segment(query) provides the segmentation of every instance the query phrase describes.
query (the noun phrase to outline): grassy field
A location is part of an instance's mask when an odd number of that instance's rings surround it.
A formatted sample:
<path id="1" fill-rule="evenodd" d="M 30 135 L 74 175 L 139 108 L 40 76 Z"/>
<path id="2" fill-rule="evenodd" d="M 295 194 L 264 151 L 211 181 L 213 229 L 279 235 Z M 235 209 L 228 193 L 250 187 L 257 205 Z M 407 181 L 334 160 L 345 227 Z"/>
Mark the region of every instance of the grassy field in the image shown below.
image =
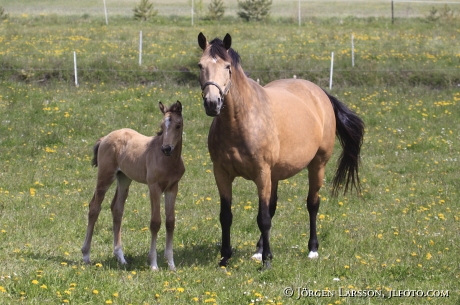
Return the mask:
<path id="1" fill-rule="evenodd" d="M 460 298 L 458 189 L 460 93 L 459 88 L 459 28 L 447 20 L 431 23 L 424 19 L 400 20 L 397 27 L 392 27 L 389 19 L 316 19 L 301 27 L 281 21 L 263 24 L 226 23 L 189 25 L 187 20 L 179 19 L 178 24 L 164 19 L 149 27 L 119 16 L 108 28 L 99 17 L 17 16 L 2 22 L 0 30 L 0 81 L 0 304 L 287 304 L 459 304 Z M 234 47 L 241 55 L 244 69 L 263 83 L 281 77 L 302 76 L 327 88 L 331 50 L 336 52 L 333 93 L 358 113 L 366 123 L 366 135 L 362 150 L 362 195 L 330 198 L 329 190 L 339 146 L 328 167 L 319 218 L 319 260 L 307 260 L 308 216 L 305 205 L 307 178 L 306 171 L 280 183 L 280 197 L 271 235 L 274 258 L 271 271 L 258 272 L 259 263 L 250 260 L 259 233 L 256 222 L 257 202 L 255 185 L 239 178 L 234 184 L 234 219 L 232 237 L 235 253 L 226 271 L 217 269 L 220 238 L 219 205 L 205 140 L 211 119 L 205 115 L 201 102 L 196 67 L 200 52 L 195 39 L 200 30 L 210 37 L 232 33 Z M 184 105 L 184 159 L 187 171 L 181 182 L 176 207 L 175 259 L 178 272 L 169 272 L 165 260 L 159 259 L 160 272 L 150 272 L 146 262 L 150 238 L 148 193 L 145 185 L 133 184 L 127 201 L 123 226 L 124 249 L 129 265 L 119 266 L 112 254 L 112 237 L 109 193 L 97 224 L 92 247 L 92 266 L 82 264 L 80 251 L 86 228 L 88 204 L 94 190 L 96 170 L 90 166 L 95 139 L 115 129 L 129 127 L 145 134 L 155 134 L 161 117 L 157 102 L 169 104 L 177 100 Z M 144 32 L 144 63 L 139 67 L 137 54 L 139 30 Z M 75 88 L 73 70 L 73 50 L 78 53 L 80 86 Z M 352 69 L 349 49 L 351 32 L 356 40 L 356 66 Z M 163 226 L 159 238 L 159 255 L 164 249 L 165 231 Z M 387 297 L 358 297 L 351 294 L 365 292 Z M 284 296 L 287 288 L 293 288 L 293 297 Z M 402 290 L 405 296 L 388 298 Z M 430 294 L 422 297 L 407 296 L 421 293 Z"/>

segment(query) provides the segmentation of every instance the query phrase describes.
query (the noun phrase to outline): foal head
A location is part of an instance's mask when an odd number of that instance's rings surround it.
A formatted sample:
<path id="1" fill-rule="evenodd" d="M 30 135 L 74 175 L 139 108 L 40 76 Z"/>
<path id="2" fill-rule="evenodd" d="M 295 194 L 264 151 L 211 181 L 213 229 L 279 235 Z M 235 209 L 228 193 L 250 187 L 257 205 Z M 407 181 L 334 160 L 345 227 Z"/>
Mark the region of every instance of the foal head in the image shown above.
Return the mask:
<path id="1" fill-rule="evenodd" d="M 200 81 L 204 105 L 207 115 L 212 116 L 219 115 L 220 111 L 224 105 L 224 98 L 230 88 L 231 84 L 232 66 L 236 68 L 239 63 L 239 54 L 230 48 L 232 40 L 230 35 L 227 33 L 223 40 L 216 38 L 209 43 L 204 35 L 200 32 L 198 36 L 198 43 L 203 51 L 203 53 L 198 65 L 200 69 Z"/>
<path id="2" fill-rule="evenodd" d="M 164 115 L 161 125 L 161 129 L 158 133 L 159 137 L 161 134 L 163 138 L 161 149 L 165 156 L 170 156 L 172 152 L 177 146 L 181 144 L 183 130 L 182 107 L 181 103 L 178 101 L 172 105 L 168 108 L 164 106 L 160 101 L 159 106 L 161 111 Z"/>

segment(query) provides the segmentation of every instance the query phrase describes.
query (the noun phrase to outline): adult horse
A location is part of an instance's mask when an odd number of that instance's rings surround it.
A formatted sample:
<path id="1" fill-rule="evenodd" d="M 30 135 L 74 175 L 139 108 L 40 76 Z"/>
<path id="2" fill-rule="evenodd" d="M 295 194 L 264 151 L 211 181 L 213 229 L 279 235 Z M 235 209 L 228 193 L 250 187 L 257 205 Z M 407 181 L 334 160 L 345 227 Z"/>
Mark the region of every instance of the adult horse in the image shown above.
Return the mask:
<path id="1" fill-rule="evenodd" d="M 353 187 L 359 192 L 360 186 L 358 172 L 360 152 L 364 131 L 364 123 L 360 118 L 337 99 L 324 91 L 312 82 L 298 79 L 284 79 L 274 81 L 263 87 L 246 76 L 240 64 L 240 57 L 231 47 L 232 39 L 228 33 L 223 40 L 217 38 L 209 42 L 201 32 L 198 36 L 198 43 L 203 52 L 198 65 L 200 69 L 200 81 L 205 110 L 207 115 L 214 117 L 208 136 L 208 147 L 213 165 L 214 174 L 220 197 L 220 220 L 222 231 L 221 256 L 220 265 L 225 267 L 232 254 L 230 239 L 230 229 L 232 222 L 232 181 L 239 176 L 255 182 L 258 191 L 259 203 L 257 221 L 261 236 L 257 244 L 257 250 L 253 257 L 262 260 L 264 269 L 269 267 L 272 256 L 270 248 L 270 237 L 271 222 L 276 210 L 278 182 L 296 174 L 304 168 L 308 168 L 309 187 L 307 199 L 307 206 L 310 221 L 309 258 L 318 258 L 318 242 L 316 230 L 316 220 L 320 202 L 319 191 L 323 183 L 326 163 L 331 158 L 336 134 L 344 150 L 338 159 L 338 168 L 333 180 L 332 191 L 335 196 L 340 187 L 344 187 L 344 192 Z"/>
<path id="2" fill-rule="evenodd" d="M 185 171 L 184 165 L 181 157 L 183 124 L 181 103 L 178 101 L 169 107 L 165 107 L 160 101 L 159 106 L 163 116 L 160 132 L 156 136 L 148 137 L 128 128 L 116 130 L 97 141 L 94 147 L 94 157 L 91 164 L 98 167 L 98 171 L 96 189 L 89 205 L 87 233 L 82 249 L 84 263 L 90 263 L 90 248 L 95 224 L 101 210 L 101 205 L 107 191 L 114 181 L 117 180 L 117 188 L 111 206 L 113 220 L 114 248 L 113 253 L 121 264 L 127 264 L 122 250 L 121 237 L 121 223 L 124 210 L 124 206 L 132 180 L 148 185 L 151 205 L 151 216 L 150 227 L 152 238 L 148 257 L 151 270 L 158 270 L 156 246 L 157 238 L 161 223 L 160 207 L 161 193 L 165 193 L 166 235 L 166 241 L 165 254 L 170 270 L 176 270 L 173 258 L 173 235 L 175 224 L 175 201 L 178 190 L 178 183 Z"/>

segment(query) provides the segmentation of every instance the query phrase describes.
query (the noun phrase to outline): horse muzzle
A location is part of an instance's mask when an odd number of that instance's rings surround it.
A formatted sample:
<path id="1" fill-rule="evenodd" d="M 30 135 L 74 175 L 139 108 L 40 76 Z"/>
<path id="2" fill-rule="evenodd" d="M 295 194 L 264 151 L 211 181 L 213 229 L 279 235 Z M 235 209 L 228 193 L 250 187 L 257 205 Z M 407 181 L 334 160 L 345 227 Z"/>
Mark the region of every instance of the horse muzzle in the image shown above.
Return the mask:
<path id="1" fill-rule="evenodd" d="M 208 116 L 214 117 L 220 114 L 221 107 L 222 103 L 220 97 L 218 102 L 206 101 L 208 100 L 204 99 L 204 105 L 205 111 Z"/>
<path id="2" fill-rule="evenodd" d="M 161 150 L 165 156 L 170 156 L 174 148 L 172 145 L 162 145 Z"/>
<path id="3" fill-rule="evenodd" d="M 219 115 L 224 102 L 224 97 L 228 90 L 226 87 L 223 91 L 217 83 L 212 81 L 208 81 L 201 86 L 204 105 L 205 110 L 207 115 L 213 117 Z M 210 84 L 218 89 L 218 95 L 215 91 L 212 93 L 208 90 L 205 94 L 205 88 L 209 86 Z"/>

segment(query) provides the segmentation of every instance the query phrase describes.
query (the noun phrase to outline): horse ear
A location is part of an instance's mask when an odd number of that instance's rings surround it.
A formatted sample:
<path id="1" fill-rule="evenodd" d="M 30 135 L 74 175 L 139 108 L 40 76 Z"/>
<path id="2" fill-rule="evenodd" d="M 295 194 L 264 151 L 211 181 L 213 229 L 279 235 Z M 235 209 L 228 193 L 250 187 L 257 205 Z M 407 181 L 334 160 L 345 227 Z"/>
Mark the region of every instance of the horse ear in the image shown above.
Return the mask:
<path id="1" fill-rule="evenodd" d="M 182 111 L 182 105 L 180 101 L 178 101 L 176 102 L 177 110 L 181 115 Z"/>
<path id="2" fill-rule="evenodd" d="M 227 33 L 225 37 L 224 36 L 223 44 L 226 50 L 227 50 L 231 47 L 232 39 L 230 35 L 230 34 Z"/>
<path id="3" fill-rule="evenodd" d="M 159 107 L 162 113 L 165 114 L 165 106 L 161 103 L 163 102 L 159 102 Z"/>
<path id="4" fill-rule="evenodd" d="M 207 40 L 203 33 L 201 31 L 198 36 L 198 43 L 200 47 L 203 51 L 206 49 L 207 44 Z"/>

